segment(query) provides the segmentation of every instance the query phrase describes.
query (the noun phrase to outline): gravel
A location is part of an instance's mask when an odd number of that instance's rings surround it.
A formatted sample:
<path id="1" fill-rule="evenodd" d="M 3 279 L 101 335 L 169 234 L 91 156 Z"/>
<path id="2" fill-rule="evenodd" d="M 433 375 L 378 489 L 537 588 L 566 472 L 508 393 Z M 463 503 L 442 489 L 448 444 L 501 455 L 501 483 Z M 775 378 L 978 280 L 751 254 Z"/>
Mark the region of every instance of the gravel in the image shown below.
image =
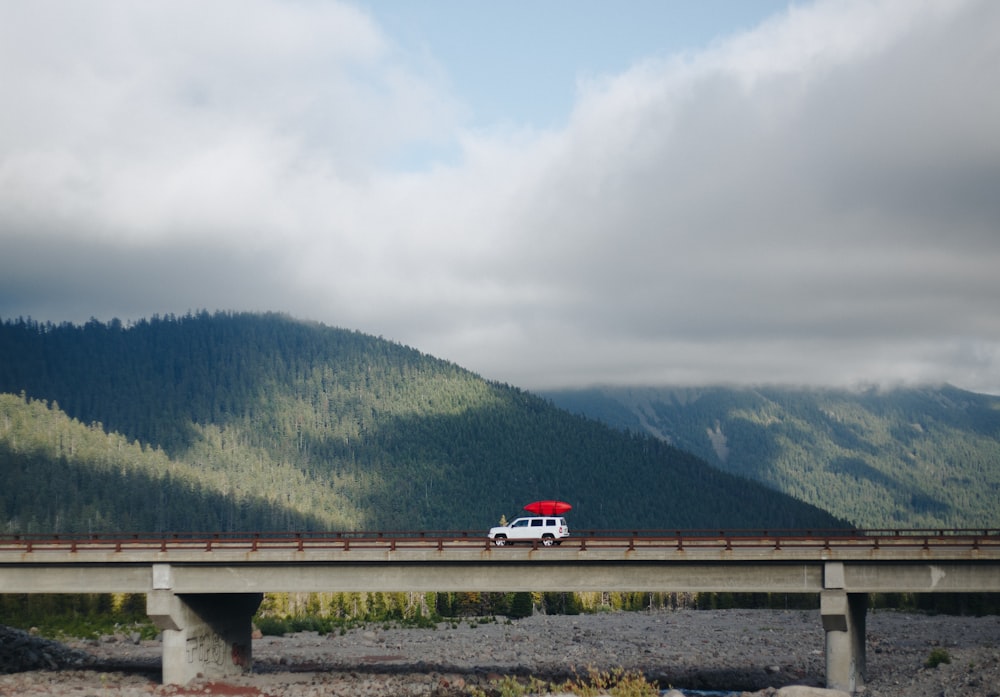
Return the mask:
<path id="1" fill-rule="evenodd" d="M 683 610 L 674 612 L 603 613 L 573 616 L 536 616 L 515 621 L 442 623 L 435 629 L 402 629 L 374 625 L 328 636 L 307 632 L 281 637 L 264 637 L 254 640 L 254 673 L 221 681 L 197 681 L 183 688 L 159 685 L 160 642 L 139 640 L 135 636 L 106 637 L 99 641 L 48 642 L 15 630 L 0 630 L 0 674 L 0 696 L 135 697 L 153 695 L 270 695 L 276 697 L 448 697 L 473 694 L 499 695 L 496 682 L 505 676 L 533 676 L 558 681 L 617 668 L 640 672 L 664 689 L 762 691 L 789 685 L 821 686 L 824 681 L 824 638 L 819 611 L 728 610 L 706 611 Z M 1000 697 L 1000 617 L 929 616 L 882 611 L 869 613 L 867 627 L 868 682 L 862 693 L 872 697 Z M 931 668 L 924 665 L 934 650 L 945 652 L 951 661 Z"/>

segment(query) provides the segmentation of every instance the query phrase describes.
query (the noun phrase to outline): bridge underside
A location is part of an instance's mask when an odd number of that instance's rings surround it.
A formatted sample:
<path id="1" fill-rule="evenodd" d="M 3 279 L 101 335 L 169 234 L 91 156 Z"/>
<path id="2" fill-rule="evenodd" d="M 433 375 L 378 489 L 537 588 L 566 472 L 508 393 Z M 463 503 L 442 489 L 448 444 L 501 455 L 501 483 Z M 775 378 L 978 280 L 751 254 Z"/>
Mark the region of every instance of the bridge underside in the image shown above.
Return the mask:
<path id="1" fill-rule="evenodd" d="M 859 563 L 845 562 L 736 563 L 616 562 L 576 563 L 517 561 L 498 563 L 382 563 L 357 562 L 301 563 L 126 564 L 0 565 L 0 593 L 63 593 L 146 592 L 157 587 L 150 576 L 169 575 L 171 589 L 178 593 L 219 593 L 221 579 L 229 593 L 397 591 L 427 592 L 440 591 L 582 591 L 751 592 L 819 593 L 829 588 L 841 588 L 853 593 L 900 592 L 995 592 L 1000 590 L 1000 561 L 962 562 Z"/>

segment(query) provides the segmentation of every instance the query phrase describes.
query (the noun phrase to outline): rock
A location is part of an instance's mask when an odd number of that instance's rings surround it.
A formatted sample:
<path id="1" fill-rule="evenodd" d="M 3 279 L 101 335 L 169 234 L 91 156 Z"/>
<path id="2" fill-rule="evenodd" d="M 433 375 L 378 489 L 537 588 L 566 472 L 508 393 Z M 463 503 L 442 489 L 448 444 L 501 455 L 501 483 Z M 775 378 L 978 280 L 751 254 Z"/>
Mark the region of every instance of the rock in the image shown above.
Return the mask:
<path id="1" fill-rule="evenodd" d="M 774 693 L 776 697 L 852 697 L 849 693 L 843 691 L 802 685 L 792 685 L 780 688 Z"/>
<path id="2" fill-rule="evenodd" d="M 456 690 L 461 690 L 465 688 L 466 682 L 462 676 L 455 674 L 450 674 L 439 677 L 438 681 L 438 686 L 442 688 Z"/>
<path id="3" fill-rule="evenodd" d="M 844 693 L 806 686 L 822 685 L 825 678 L 821 622 L 818 612 L 728 610 L 662 613 L 663 621 L 654 628 L 650 622 L 661 614 L 617 612 L 569 617 L 529 617 L 514 624 L 440 624 L 436 631 L 391 627 L 350 629 L 321 638 L 306 632 L 254 641 L 254 673 L 232 682 L 251 689 L 225 694 L 252 694 L 270 697 L 469 697 L 478 690 L 496 696 L 501 680 L 514 678 L 526 686 L 529 674 L 562 686 L 566 680 L 588 677 L 588 668 L 638 670 L 665 689 L 732 690 L 747 697 L 844 697 Z M 871 612 L 868 623 L 868 669 L 866 697 L 939 697 L 943 695 L 989 695 L 1000 682 L 1000 619 Z M 158 684 L 157 676 L 162 646 L 148 641 L 134 647 L 123 634 L 118 643 L 75 641 L 71 646 L 88 651 L 89 670 L 67 669 L 66 646 L 49 647 L 21 632 L 21 640 L 32 642 L 17 649 L 20 659 L 36 662 L 25 672 L 0 676 L 0 694 L 27 697 L 145 697 L 187 694 Z M 929 636 L 947 648 L 952 657 L 951 669 L 921 669 L 930 649 Z M 0 657 L 12 648 L 0 631 Z M 375 651 L 363 638 L 367 631 L 378 647 Z M 62 667 L 57 671 L 50 670 L 50 659 Z M 758 641 L 766 631 L 768 646 Z"/>
<path id="4" fill-rule="evenodd" d="M 0 674 L 17 673 L 34 670 L 53 670 L 61 667 L 80 666 L 92 661 L 92 657 L 83 652 L 71 649 L 63 644 L 43 638 L 21 630 L 0 626 Z"/>

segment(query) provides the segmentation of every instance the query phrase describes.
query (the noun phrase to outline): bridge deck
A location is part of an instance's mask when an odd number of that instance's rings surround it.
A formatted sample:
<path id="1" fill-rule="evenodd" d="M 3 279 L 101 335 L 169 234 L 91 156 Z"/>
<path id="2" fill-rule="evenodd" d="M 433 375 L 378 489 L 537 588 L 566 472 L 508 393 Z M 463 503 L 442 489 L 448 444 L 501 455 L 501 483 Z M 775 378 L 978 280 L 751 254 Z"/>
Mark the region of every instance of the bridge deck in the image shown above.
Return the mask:
<path id="1" fill-rule="evenodd" d="M 945 592 L 1000 591 L 1000 530 L 961 531 L 852 531 L 832 533 L 689 531 L 668 533 L 606 531 L 577 535 L 552 548 L 528 543 L 494 548 L 481 533 L 302 533 L 119 535 L 0 536 L 0 592 L 144 592 L 152 588 L 151 568 L 171 568 L 172 587 L 182 592 L 479 590 L 488 591 L 535 590 L 818 592 L 831 587 L 827 569 L 838 568 L 836 587 L 855 592 Z"/>

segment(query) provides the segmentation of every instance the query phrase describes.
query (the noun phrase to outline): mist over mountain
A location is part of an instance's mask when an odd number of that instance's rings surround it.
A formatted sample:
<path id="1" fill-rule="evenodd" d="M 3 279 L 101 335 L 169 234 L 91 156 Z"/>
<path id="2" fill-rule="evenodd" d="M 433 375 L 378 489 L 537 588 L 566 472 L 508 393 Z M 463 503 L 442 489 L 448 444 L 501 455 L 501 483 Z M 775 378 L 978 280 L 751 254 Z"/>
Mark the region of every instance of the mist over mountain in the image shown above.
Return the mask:
<path id="1" fill-rule="evenodd" d="M 935 387 L 855 390 L 806 388 L 647 387 L 552 391 L 544 393 L 554 403 L 574 413 L 583 414 L 623 430 L 650 435 L 700 457 L 720 469 L 749 478 L 817 506 L 862 527 L 996 527 L 1000 521 L 1000 397 L 977 394 L 946 385 Z"/>

